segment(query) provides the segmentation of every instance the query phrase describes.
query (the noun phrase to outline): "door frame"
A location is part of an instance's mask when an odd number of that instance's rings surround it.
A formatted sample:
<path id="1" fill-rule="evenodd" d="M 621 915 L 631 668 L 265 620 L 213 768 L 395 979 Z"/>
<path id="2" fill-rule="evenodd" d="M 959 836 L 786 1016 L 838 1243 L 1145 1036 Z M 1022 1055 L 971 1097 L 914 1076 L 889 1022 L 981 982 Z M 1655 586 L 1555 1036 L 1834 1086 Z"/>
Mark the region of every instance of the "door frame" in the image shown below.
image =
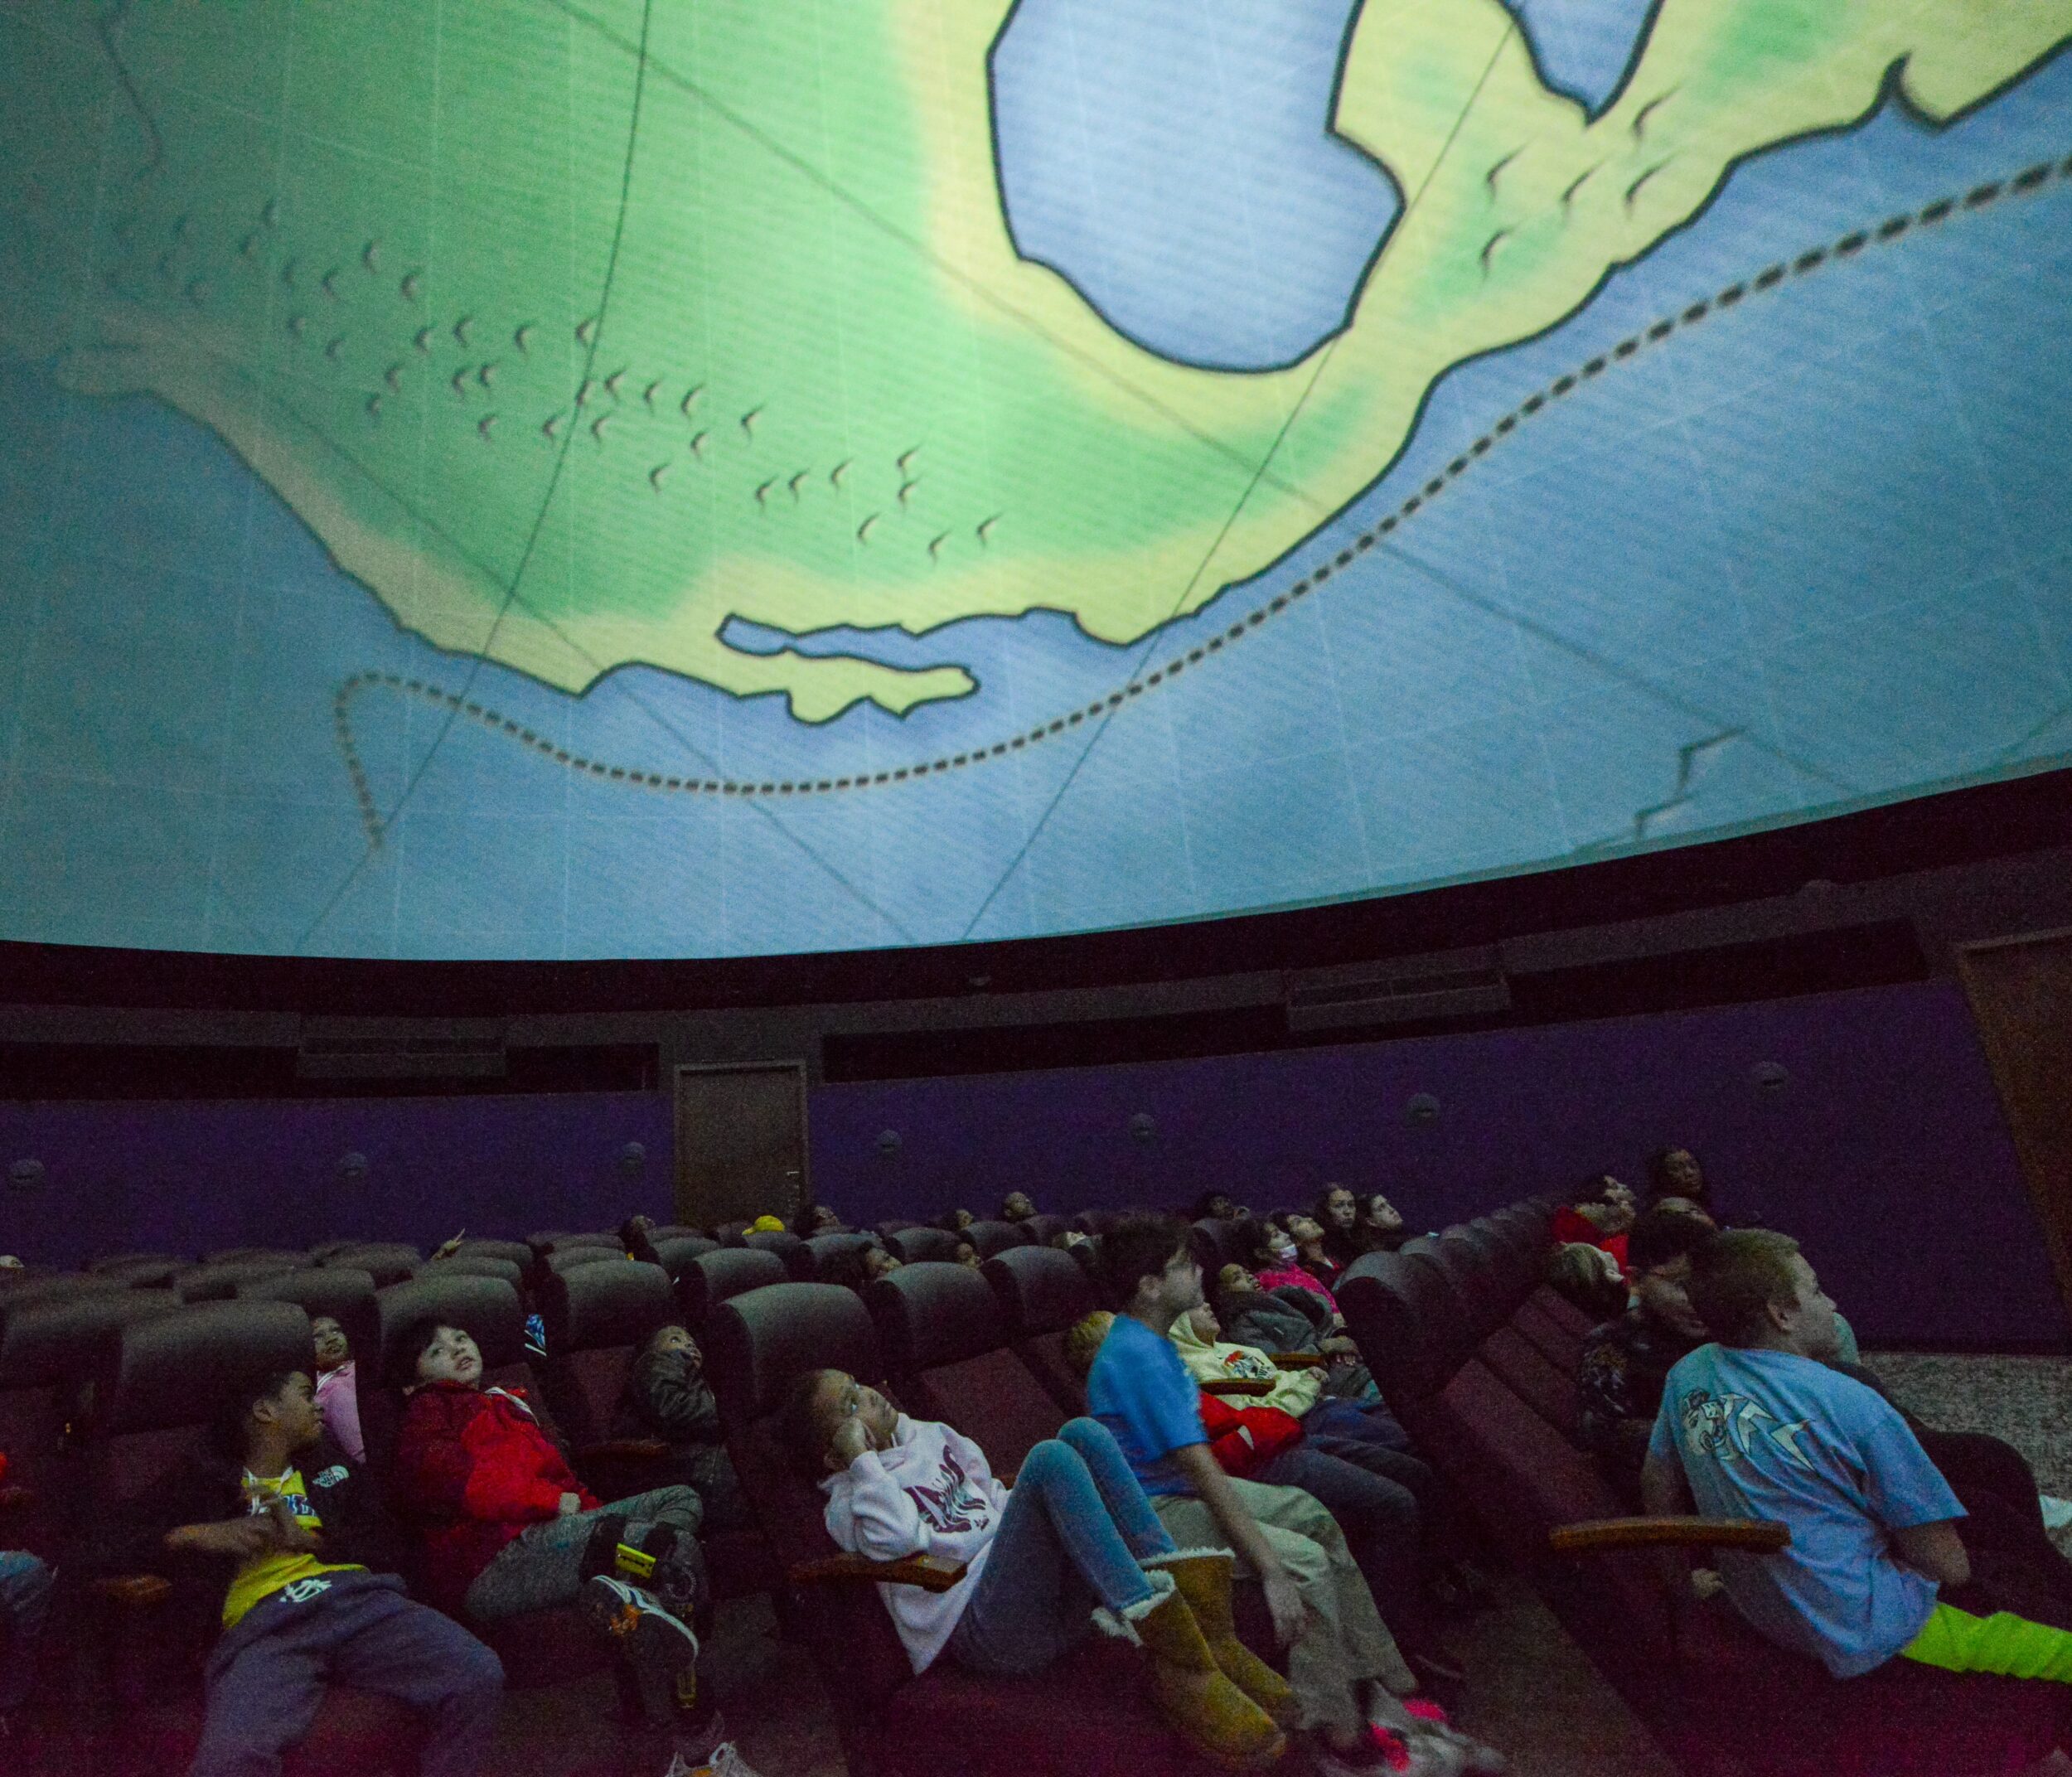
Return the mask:
<path id="1" fill-rule="evenodd" d="M 699 1074 L 791 1073 L 796 1085 L 800 1160 L 799 1201 L 794 1207 L 795 1213 L 815 1201 L 812 1193 L 807 1065 L 803 1058 L 756 1061 L 675 1063 L 671 1074 L 671 1131 L 675 1161 L 672 1181 L 672 1215 L 680 1218 L 688 1149 L 682 1126 L 684 1110 L 683 1082 L 686 1076 Z"/>

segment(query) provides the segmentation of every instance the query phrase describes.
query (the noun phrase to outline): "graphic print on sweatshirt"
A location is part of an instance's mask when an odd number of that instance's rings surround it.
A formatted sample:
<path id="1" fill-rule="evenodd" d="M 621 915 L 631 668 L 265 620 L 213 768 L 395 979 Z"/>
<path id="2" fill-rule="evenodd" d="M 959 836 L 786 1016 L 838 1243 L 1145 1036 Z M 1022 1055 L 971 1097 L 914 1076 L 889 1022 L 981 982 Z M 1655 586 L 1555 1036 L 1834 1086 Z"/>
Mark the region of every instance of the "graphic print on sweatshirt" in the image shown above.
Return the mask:
<path id="1" fill-rule="evenodd" d="M 1809 1417 L 1780 1423 L 1765 1407 L 1745 1395 L 1733 1392 L 1715 1398 L 1708 1391 L 1695 1388 L 1682 1397 L 1680 1416 L 1687 1445 L 1694 1454 L 1708 1455 L 1723 1464 L 1750 1458 L 1755 1454 L 1755 1440 L 1760 1436 L 1775 1448 L 1787 1462 L 1809 1470 L 1813 1465 L 1797 1441 L 1813 1423 Z"/>
<path id="2" fill-rule="evenodd" d="M 937 1533 L 957 1533 L 980 1528 L 989 1518 L 989 1503 L 981 1490 L 973 1483 L 952 1450 L 946 1449 L 934 1486 L 911 1485 L 903 1489 L 915 1504 L 923 1521 Z"/>

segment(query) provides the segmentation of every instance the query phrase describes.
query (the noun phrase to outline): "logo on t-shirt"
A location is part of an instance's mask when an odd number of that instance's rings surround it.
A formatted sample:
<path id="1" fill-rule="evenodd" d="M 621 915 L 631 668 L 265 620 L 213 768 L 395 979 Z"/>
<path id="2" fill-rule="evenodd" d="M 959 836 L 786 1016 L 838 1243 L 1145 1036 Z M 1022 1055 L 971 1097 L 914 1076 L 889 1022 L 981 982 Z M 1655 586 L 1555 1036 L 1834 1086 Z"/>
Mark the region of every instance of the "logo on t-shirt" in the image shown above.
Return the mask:
<path id="1" fill-rule="evenodd" d="M 942 1467 L 934 1486 L 910 1485 L 904 1489 L 915 1503 L 922 1518 L 939 1534 L 975 1530 L 986 1521 L 986 1502 L 954 1455 L 946 1449 Z"/>
<path id="2" fill-rule="evenodd" d="M 1268 1359 L 1247 1348 L 1236 1347 L 1226 1353 L 1222 1359 L 1222 1367 L 1227 1373 L 1233 1377 L 1258 1380 L 1274 1380 L 1279 1373 L 1276 1366 Z"/>
<path id="3" fill-rule="evenodd" d="M 313 1577 L 295 1581 L 280 1588 L 280 1595 L 291 1604 L 298 1605 L 306 1603 L 331 1589 L 332 1582 L 325 1579 Z"/>
<path id="4" fill-rule="evenodd" d="M 1796 1441 L 1811 1424 L 1810 1417 L 1783 1423 L 1750 1397 L 1732 1392 L 1715 1398 L 1705 1389 L 1694 1389 L 1685 1395 L 1680 1407 L 1686 1445 L 1695 1455 L 1708 1455 L 1724 1465 L 1746 1459 L 1754 1455 L 1754 1440 L 1760 1437 L 1789 1462 L 1806 1469 L 1813 1465 Z"/>

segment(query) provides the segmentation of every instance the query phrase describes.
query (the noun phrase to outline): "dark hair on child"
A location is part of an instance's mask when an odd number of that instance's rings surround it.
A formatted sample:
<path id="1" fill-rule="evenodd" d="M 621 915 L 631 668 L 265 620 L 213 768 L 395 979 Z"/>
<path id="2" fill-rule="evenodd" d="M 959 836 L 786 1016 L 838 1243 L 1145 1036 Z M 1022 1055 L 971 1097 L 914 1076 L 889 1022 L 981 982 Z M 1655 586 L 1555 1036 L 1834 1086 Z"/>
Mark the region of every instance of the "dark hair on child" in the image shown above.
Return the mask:
<path id="1" fill-rule="evenodd" d="M 1186 1244 L 1185 1231 L 1176 1219 L 1162 1214 L 1129 1217 L 1108 1231 L 1102 1239 L 1099 1257 L 1099 1280 L 1111 1306 L 1126 1311 L 1135 1298 L 1141 1280 L 1161 1276 L 1176 1252 Z"/>
<path id="2" fill-rule="evenodd" d="M 443 1329 L 466 1331 L 449 1317 L 430 1313 L 409 1324 L 392 1351 L 390 1380 L 394 1385 L 408 1387 L 419 1381 L 416 1367 L 419 1360 Z"/>
<path id="3" fill-rule="evenodd" d="M 1701 1165 L 1697 1184 L 1695 1187 L 1673 1176 L 1667 1164 L 1673 1155 L 1682 1154 L 1690 1155 L 1690 1150 L 1678 1144 L 1671 1144 L 1655 1150 L 1648 1162 L 1648 1194 L 1651 1198 L 1682 1197 L 1703 1206 L 1711 1203 L 1710 1181 L 1705 1180 Z M 1697 1164 L 1695 1155 L 1689 1156 Z"/>
<path id="4" fill-rule="evenodd" d="M 1194 1221 L 1217 1218 L 1213 1205 L 1219 1200 L 1228 1205 L 1233 1202 L 1227 1190 L 1218 1188 L 1204 1191 L 1195 1199 L 1188 1218 Z"/>
<path id="5" fill-rule="evenodd" d="M 1628 1271 L 1651 1270 L 1694 1254 L 1714 1236 L 1715 1229 L 1696 1215 L 1658 1207 L 1646 1211 L 1636 1219 L 1628 1235 Z"/>
<path id="6" fill-rule="evenodd" d="M 776 1417 L 774 1430 L 777 1443 L 796 1472 L 816 1481 L 825 1473 L 826 1440 L 822 1431 L 816 1400 L 829 1377 L 840 1373 L 824 1367 L 805 1373 L 795 1381 Z"/>
<path id="7" fill-rule="evenodd" d="M 274 1368 L 246 1373 L 225 1391 L 211 1418 L 208 1434 L 211 1449 L 227 1460 L 243 1460 L 247 1449 L 247 1424 L 252 1407 L 261 1401 L 274 1401 L 295 1377 L 307 1373 L 298 1368 Z"/>

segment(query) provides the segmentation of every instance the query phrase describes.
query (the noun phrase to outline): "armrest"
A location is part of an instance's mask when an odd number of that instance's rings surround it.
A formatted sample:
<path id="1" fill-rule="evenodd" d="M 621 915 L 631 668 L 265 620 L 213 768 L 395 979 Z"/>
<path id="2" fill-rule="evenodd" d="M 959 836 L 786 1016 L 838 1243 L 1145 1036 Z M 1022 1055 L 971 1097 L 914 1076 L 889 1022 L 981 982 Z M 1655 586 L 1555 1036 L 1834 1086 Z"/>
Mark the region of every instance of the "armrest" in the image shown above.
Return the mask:
<path id="1" fill-rule="evenodd" d="M 1283 1370 L 1295 1370 L 1326 1367 L 1330 1360 L 1321 1353 L 1285 1353 L 1275 1354 L 1273 1360 L 1277 1368 Z"/>
<path id="2" fill-rule="evenodd" d="M 126 1610 L 143 1610 L 154 1608 L 163 1602 L 172 1591 L 171 1582 L 162 1576 L 148 1573 L 107 1576 L 91 1582 L 94 1594 Z"/>
<path id="3" fill-rule="evenodd" d="M 35 1496 L 32 1490 L 25 1485 L 15 1484 L 0 1486 L 0 1510 L 26 1509 L 34 1503 Z"/>
<path id="4" fill-rule="evenodd" d="M 1791 1545 L 1790 1531 L 1785 1523 L 1753 1520 L 1715 1520 L 1693 1517 L 1639 1517 L 1583 1522 L 1557 1527 L 1550 1533 L 1550 1544 L 1556 1553 L 1581 1553 L 1616 1549 L 1669 1547 L 1777 1552 Z"/>
<path id="5" fill-rule="evenodd" d="M 663 1440 L 645 1438 L 627 1438 L 606 1440 L 586 1446 L 575 1452 L 575 1460 L 579 1462 L 593 1460 L 660 1460 L 669 1455 L 670 1447 Z"/>
<path id="6" fill-rule="evenodd" d="M 882 1562 L 853 1554 L 842 1554 L 793 1564 L 787 1576 L 792 1585 L 812 1585 L 841 1581 L 858 1581 L 913 1586 L 932 1593 L 946 1592 L 964 1579 L 967 1565 L 932 1555 L 918 1554 L 896 1561 Z"/>
<path id="7" fill-rule="evenodd" d="M 1220 1397 L 1266 1397 L 1273 1392 L 1274 1383 L 1267 1380 L 1237 1378 L 1213 1378 L 1200 1384 L 1202 1392 Z"/>

